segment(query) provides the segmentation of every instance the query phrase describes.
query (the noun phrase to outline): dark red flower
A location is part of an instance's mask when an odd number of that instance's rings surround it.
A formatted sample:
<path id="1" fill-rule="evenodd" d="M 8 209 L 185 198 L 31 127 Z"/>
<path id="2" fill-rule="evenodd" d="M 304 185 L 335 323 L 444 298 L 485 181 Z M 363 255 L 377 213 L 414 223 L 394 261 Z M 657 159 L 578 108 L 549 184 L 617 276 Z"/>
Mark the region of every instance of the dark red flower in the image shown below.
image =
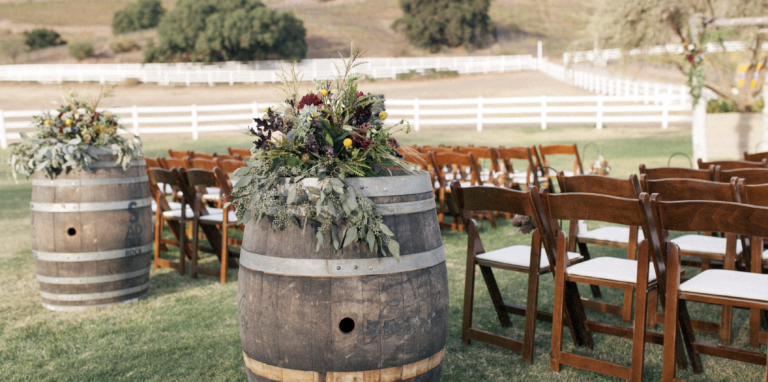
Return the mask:
<path id="1" fill-rule="evenodd" d="M 304 106 L 311 105 L 318 107 L 322 106 L 323 104 L 322 100 L 316 95 L 311 93 L 304 96 L 300 101 L 297 110 L 301 110 Z"/>
<path id="2" fill-rule="evenodd" d="M 370 145 L 372 141 L 368 139 L 363 136 L 354 134 L 350 136 L 352 140 L 352 146 L 363 150 L 367 149 Z"/>
<path id="3" fill-rule="evenodd" d="M 688 63 L 693 63 L 694 61 L 695 56 L 692 54 L 688 54 L 686 57 L 686 59 L 690 62 Z"/>

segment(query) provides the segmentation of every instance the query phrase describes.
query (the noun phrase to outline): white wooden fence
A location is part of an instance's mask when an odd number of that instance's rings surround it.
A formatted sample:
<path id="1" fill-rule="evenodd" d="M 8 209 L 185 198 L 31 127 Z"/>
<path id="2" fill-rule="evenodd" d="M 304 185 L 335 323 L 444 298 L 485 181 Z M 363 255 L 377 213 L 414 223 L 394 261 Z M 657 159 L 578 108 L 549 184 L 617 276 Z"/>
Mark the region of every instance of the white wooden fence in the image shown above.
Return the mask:
<path id="1" fill-rule="evenodd" d="M 8 65 L 0 66 L 0 81 L 73 82 L 118 82 L 131 78 L 136 79 L 144 83 L 156 83 L 164 85 L 177 84 L 207 84 L 262 83 L 281 81 L 278 75 L 282 67 L 289 69 L 294 64 L 283 61 L 257 61 L 249 63 L 230 62 L 208 65 L 197 63 L 153 64 L 63 64 L 31 65 Z M 426 69 L 453 70 L 463 74 L 537 70 L 540 60 L 529 55 L 510 56 L 425 57 L 405 58 L 366 58 L 364 64 L 356 68 L 356 72 L 373 79 L 384 78 L 395 78 L 399 74 L 414 70 L 422 74 Z M 316 79 L 321 80 L 332 79 L 337 73 L 337 67 L 341 69 L 343 64 L 341 59 L 306 59 L 296 63 L 297 70 L 302 72 L 306 79 Z"/>
<path id="2" fill-rule="evenodd" d="M 674 54 L 682 54 L 684 50 L 683 44 L 667 44 L 650 47 L 646 49 L 634 49 L 624 52 L 620 49 L 609 49 L 584 51 L 568 52 L 563 53 L 563 60 L 564 64 L 584 62 L 598 62 L 603 63 L 609 60 L 614 60 L 621 59 L 625 54 L 631 56 L 644 54 L 651 55 Z M 751 48 L 751 44 L 739 41 L 724 42 L 722 46 L 718 43 L 711 42 L 707 43 L 707 52 L 721 52 L 724 50 L 728 52 L 737 51 L 745 51 Z M 768 50 L 768 43 L 762 43 L 761 50 Z"/>
<path id="3" fill-rule="evenodd" d="M 545 129 L 551 125 L 593 125 L 600 130 L 606 124 L 613 123 L 668 127 L 671 122 L 691 122 L 690 107 L 687 103 L 676 102 L 673 97 L 667 97 L 659 104 L 642 104 L 633 96 L 598 96 L 489 98 L 385 100 L 391 122 L 400 118 L 408 120 L 416 132 L 423 126 L 472 126 L 482 132 L 484 125 L 535 125 Z M 252 118 L 263 114 L 264 107 L 276 104 L 255 102 L 245 104 L 223 105 L 193 105 L 187 106 L 114 108 L 109 111 L 120 116 L 120 122 L 128 132 L 138 135 L 159 134 L 189 134 L 196 140 L 201 132 L 240 130 L 253 125 Z M 0 147 L 6 149 L 9 141 L 20 140 L 20 132 L 31 132 L 30 117 L 40 114 L 41 110 L 10 111 L 0 109 Z"/>

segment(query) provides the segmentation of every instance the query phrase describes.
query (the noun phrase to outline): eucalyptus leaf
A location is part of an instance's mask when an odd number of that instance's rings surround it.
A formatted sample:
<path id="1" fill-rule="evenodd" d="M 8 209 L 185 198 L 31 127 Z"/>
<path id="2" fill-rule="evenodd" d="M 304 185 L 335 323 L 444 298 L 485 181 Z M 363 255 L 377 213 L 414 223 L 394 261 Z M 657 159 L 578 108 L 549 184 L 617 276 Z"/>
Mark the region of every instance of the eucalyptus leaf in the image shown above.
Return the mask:
<path id="1" fill-rule="evenodd" d="M 286 202 L 287 204 L 291 204 L 295 201 L 297 192 L 297 188 L 296 186 L 292 186 L 288 194 Z"/>
<path id="2" fill-rule="evenodd" d="M 399 244 L 396 240 L 390 239 L 388 244 L 387 247 L 391 255 L 399 262 L 400 258 L 400 253 Z"/>
<path id="3" fill-rule="evenodd" d="M 335 225 L 331 225 L 331 234 L 332 242 L 334 249 L 334 250 L 338 250 L 340 245 L 337 231 Z"/>
<path id="4" fill-rule="evenodd" d="M 358 239 L 358 232 L 356 227 L 355 226 L 351 226 L 346 232 L 344 239 L 343 247 L 347 246 Z"/>
<path id="5" fill-rule="evenodd" d="M 375 235 L 372 230 L 369 229 L 366 236 L 367 242 L 369 246 L 369 250 L 372 252 L 374 251 L 375 237 Z"/>
<path id="6" fill-rule="evenodd" d="M 323 243 L 323 235 L 322 231 L 317 230 L 316 236 L 318 240 L 316 248 L 316 252 L 319 252 L 319 250 Z"/>
<path id="7" fill-rule="evenodd" d="M 394 233 L 382 222 L 379 223 L 379 228 L 380 228 L 382 232 L 388 236 L 394 236 Z"/>

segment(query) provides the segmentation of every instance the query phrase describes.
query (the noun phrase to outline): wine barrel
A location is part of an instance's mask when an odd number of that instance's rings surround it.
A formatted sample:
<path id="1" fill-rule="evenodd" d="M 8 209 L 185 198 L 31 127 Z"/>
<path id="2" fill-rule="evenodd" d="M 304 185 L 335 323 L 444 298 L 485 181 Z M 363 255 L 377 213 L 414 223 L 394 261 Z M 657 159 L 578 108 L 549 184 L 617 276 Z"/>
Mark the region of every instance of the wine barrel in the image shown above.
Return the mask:
<path id="1" fill-rule="evenodd" d="M 98 156 L 98 160 L 92 163 L 93 172 L 72 170 L 68 172 L 62 171 L 52 180 L 41 172 L 34 172 L 31 205 L 32 244 L 43 307 L 57 311 L 76 310 L 137 301 L 147 295 L 153 240 L 151 201 L 144 159 L 135 160 L 127 170 L 114 166 L 116 158 L 111 151 L 90 147 L 88 151 Z"/>
<path id="2" fill-rule="evenodd" d="M 278 231 L 274 231 L 269 217 L 246 224 L 240 259 L 238 302 L 240 337 L 249 381 L 439 381 L 447 333 L 448 291 L 444 249 L 440 234 L 430 178 L 426 172 L 414 175 L 346 179 L 349 183 L 371 199 L 400 246 L 400 260 L 370 252 L 366 244 L 358 242 L 333 252 L 327 232 L 323 246 L 316 252 L 316 237 L 309 230 L 304 236 L 300 228 L 294 226 Z"/>

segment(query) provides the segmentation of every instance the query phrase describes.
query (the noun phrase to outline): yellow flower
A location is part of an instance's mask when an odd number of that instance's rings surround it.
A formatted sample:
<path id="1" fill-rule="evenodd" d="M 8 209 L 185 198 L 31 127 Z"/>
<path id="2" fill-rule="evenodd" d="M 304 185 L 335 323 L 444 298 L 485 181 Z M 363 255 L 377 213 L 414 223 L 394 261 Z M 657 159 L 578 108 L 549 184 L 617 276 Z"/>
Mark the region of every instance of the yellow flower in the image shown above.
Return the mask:
<path id="1" fill-rule="evenodd" d="M 324 89 L 323 89 L 321 90 L 320 91 L 320 92 L 324 97 L 328 95 L 328 91 Z"/>
<path id="2" fill-rule="evenodd" d="M 270 107 L 265 107 L 264 111 L 265 113 L 269 113 Z"/>
<path id="3" fill-rule="evenodd" d="M 345 147 L 350 147 L 352 144 L 352 140 L 349 138 L 345 138 L 347 139 L 344 139 L 343 143 Z"/>
<path id="4" fill-rule="evenodd" d="M 44 124 L 47 126 L 50 126 L 51 125 L 51 121 L 49 120 L 45 120 Z"/>
<path id="5" fill-rule="evenodd" d="M 379 113 L 379 118 L 382 120 L 386 119 L 388 117 L 388 113 L 385 111 L 383 111 Z"/>
<path id="6" fill-rule="evenodd" d="M 72 124 L 72 120 L 70 119 L 66 119 L 65 122 L 66 125 L 70 125 Z"/>
<path id="7" fill-rule="evenodd" d="M 317 113 L 316 111 L 312 113 L 311 117 L 316 119 L 317 118 L 320 116 L 318 112 Z"/>

